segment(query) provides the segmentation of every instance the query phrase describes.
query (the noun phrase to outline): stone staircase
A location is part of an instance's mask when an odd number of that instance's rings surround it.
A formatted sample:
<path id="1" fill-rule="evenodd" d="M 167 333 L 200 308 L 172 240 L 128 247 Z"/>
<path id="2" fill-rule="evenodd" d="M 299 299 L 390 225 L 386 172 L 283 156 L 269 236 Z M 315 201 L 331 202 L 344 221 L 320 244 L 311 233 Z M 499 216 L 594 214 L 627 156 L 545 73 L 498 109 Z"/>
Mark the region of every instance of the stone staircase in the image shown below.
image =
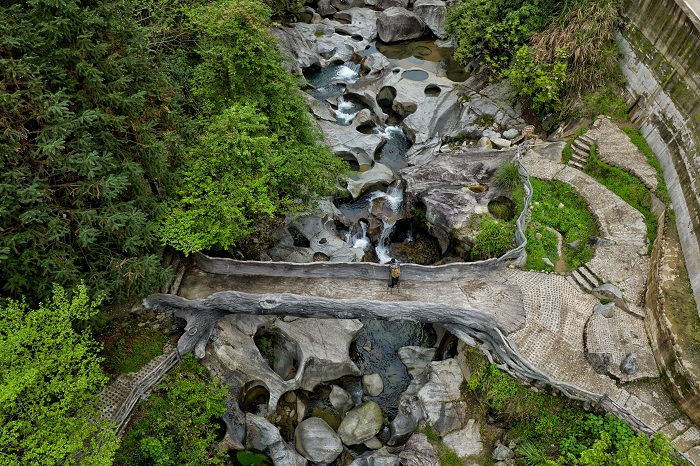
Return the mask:
<path id="1" fill-rule="evenodd" d="M 566 276 L 566 280 L 586 293 L 590 293 L 595 288 L 604 283 L 587 265 L 583 265 Z"/>
<path id="2" fill-rule="evenodd" d="M 583 170 L 587 159 L 589 157 L 591 148 L 595 143 L 594 139 L 584 134 L 575 139 L 572 143 L 571 147 L 573 150 L 573 154 L 567 165 L 571 167 Z"/>

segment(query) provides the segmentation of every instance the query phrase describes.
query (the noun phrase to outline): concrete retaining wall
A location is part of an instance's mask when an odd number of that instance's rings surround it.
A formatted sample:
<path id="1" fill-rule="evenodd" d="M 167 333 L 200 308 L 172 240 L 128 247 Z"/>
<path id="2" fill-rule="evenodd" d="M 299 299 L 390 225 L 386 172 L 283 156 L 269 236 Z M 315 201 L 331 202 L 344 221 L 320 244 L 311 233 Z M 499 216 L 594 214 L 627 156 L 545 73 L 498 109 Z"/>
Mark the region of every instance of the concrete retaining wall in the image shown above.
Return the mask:
<path id="1" fill-rule="evenodd" d="M 676 343 L 676 338 L 672 331 L 671 323 L 666 314 L 664 298 L 661 287 L 660 271 L 664 264 L 664 244 L 666 217 L 663 217 L 659 225 L 659 229 L 652 256 L 646 296 L 647 312 L 645 322 L 646 330 L 658 366 L 667 379 L 671 394 L 683 412 L 696 424 L 700 424 L 700 382 L 696 381 L 691 373 L 683 362 L 681 350 Z"/>
<path id="2" fill-rule="evenodd" d="M 622 69 L 627 81 L 628 100 L 632 107 L 632 120 L 640 125 L 640 130 L 660 160 L 668 190 L 673 202 L 681 244 L 696 302 L 700 304 L 700 155 L 698 151 L 700 147 L 700 21 L 683 0 L 624 0 L 622 33 L 619 42 L 624 53 L 621 62 Z"/>

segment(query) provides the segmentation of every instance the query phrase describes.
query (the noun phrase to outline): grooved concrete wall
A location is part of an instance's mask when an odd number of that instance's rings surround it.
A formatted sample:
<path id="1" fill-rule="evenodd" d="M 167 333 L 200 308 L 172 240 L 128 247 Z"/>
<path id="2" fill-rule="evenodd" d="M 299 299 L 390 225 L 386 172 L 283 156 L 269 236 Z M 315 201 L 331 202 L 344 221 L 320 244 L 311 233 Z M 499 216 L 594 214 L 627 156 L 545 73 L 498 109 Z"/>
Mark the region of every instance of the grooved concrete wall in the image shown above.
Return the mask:
<path id="1" fill-rule="evenodd" d="M 640 129 L 661 162 L 666 182 L 676 215 L 676 221 L 695 299 L 700 311 L 700 155 L 698 151 L 700 147 L 700 20 L 688 3 L 700 5 L 699 0 L 624 0 L 622 33 L 619 40 L 623 53 L 621 65 L 627 81 L 628 100 L 632 107 L 632 120 L 640 125 Z"/>
<path id="2" fill-rule="evenodd" d="M 650 270 L 646 295 L 647 313 L 645 320 L 646 331 L 657 363 L 668 382 L 671 394 L 681 409 L 695 424 L 700 424 L 700 382 L 695 381 L 693 376 L 684 363 L 681 349 L 675 344 L 676 338 L 672 331 L 671 321 L 666 317 L 664 296 L 661 289 L 660 270 L 664 265 L 665 252 L 664 247 L 665 222 L 669 220 L 665 214 L 659 222 L 658 233 L 650 263 Z"/>

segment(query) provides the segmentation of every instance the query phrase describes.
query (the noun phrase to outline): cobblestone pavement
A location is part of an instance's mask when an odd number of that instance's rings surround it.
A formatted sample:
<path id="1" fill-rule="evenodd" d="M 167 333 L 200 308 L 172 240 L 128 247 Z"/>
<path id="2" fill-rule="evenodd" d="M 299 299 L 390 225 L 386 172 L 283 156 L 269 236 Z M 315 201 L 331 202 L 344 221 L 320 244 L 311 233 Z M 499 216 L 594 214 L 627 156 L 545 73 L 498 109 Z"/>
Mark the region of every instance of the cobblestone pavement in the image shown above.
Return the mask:
<path id="1" fill-rule="evenodd" d="M 607 118 L 601 117 L 595 122 L 593 127 L 586 133 L 587 137 L 598 141 L 597 150 L 598 157 L 607 164 L 620 168 L 634 176 L 644 183 L 646 187 L 655 192 L 658 186 L 657 172 L 649 163 L 647 157 L 634 145 L 626 134 L 615 124 Z"/>

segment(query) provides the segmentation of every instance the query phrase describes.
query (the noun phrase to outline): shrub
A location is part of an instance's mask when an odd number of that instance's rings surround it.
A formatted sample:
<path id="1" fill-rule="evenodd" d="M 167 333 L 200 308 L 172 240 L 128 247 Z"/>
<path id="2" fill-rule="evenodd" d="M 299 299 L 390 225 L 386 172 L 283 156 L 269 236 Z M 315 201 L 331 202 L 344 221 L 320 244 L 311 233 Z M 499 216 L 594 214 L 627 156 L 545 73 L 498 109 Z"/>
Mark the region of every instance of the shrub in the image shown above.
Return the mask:
<path id="1" fill-rule="evenodd" d="M 165 466 L 198 465 L 211 463 L 224 458 L 224 453 L 216 451 L 215 446 L 216 433 L 219 428 L 217 420 L 223 416 L 228 392 L 215 381 L 209 379 L 206 374 L 206 369 L 191 355 L 186 355 L 180 364 L 170 371 L 145 404 L 141 405 L 133 418 L 137 419 L 124 439 L 115 459 L 115 465 L 144 466 L 153 464 Z"/>

